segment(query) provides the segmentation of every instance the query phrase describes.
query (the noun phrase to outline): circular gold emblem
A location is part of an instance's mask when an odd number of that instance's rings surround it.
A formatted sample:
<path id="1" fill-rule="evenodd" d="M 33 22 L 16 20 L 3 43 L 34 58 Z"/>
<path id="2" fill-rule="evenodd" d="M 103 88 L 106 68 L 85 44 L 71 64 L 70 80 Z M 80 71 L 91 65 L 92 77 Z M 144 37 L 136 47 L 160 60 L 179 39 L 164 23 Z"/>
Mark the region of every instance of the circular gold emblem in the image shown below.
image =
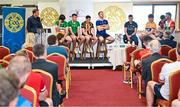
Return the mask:
<path id="1" fill-rule="evenodd" d="M 5 24 L 5 28 L 6 27 L 8 31 L 15 33 L 20 31 L 24 25 L 24 21 L 20 14 L 16 13 L 17 12 L 13 12 L 9 14 L 5 17 L 5 22 L 4 20 Z"/>
<path id="2" fill-rule="evenodd" d="M 105 17 L 108 21 L 110 26 L 110 30 L 113 32 L 117 32 L 123 27 L 124 23 L 126 20 L 126 15 L 122 9 L 120 7 L 116 6 L 110 6 L 106 8 L 105 8 L 103 12 L 104 12 L 104 15 Z"/>
<path id="3" fill-rule="evenodd" d="M 52 7 L 48 7 L 44 9 L 41 11 L 41 12 L 40 16 L 42 20 L 42 22 L 45 26 L 50 27 L 54 25 L 54 21 L 57 20 L 58 20 L 59 15 L 57 11 L 53 8 Z"/>

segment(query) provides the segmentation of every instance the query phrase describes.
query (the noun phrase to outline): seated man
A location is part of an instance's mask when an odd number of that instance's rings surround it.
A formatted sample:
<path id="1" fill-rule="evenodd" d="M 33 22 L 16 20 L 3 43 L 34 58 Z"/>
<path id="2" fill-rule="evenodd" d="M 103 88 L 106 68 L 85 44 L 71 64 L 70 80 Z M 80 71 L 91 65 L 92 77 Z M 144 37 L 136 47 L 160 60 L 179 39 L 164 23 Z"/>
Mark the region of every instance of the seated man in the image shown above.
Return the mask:
<path id="1" fill-rule="evenodd" d="M 169 96 L 170 92 L 168 91 L 170 91 L 169 86 L 170 85 L 169 82 L 169 77 L 170 73 L 174 72 L 177 68 L 178 70 L 180 66 L 180 61 L 179 63 L 180 57 L 180 43 L 178 43 L 177 48 L 177 53 L 176 51 L 178 61 L 177 59 L 177 61 L 172 63 L 166 64 L 162 67 L 161 72 L 159 75 L 159 80 L 160 78 L 161 83 L 158 83 L 154 81 L 149 81 L 147 87 L 146 86 L 147 103 L 149 107 L 152 106 L 153 106 L 154 96 L 155 95 L 158 99 L 162 99 L 169 100 Z"/>
<path id="2" fill-rule="evenodd" d="M 178 99 L 174 100 L 172 103 L 172 107 L 179 107 L 180 105 L 180 88 L 178 94 Z"/>
<path id="3" fill-rule="evenodd" d="M 114 42 L 114 38 L 108 34 L 107 35 L 106 30 L 109 30 L 110 28 L 107 20 L 105 18 L 104 20 L 104 15 L 103 11 L 99 11 L 101 12 L 98 12 L 99 19 L 96 21 L 97 31 L 97 36 L 99 40 L 100 44 L 101 43 L 105 40 L 103 39 L 107 40 L 107 42 L 105 41 L 108 45 L 109 44 L 113 42 Z"/>
<path id="4" fill-rule="evenodd" d="M 81 35 L 80 31 L 81 33 L 80 28 L 80 24 L 78 20 L 77 22 L 77 14 L 72 14 L 72 20 L 68 22 L 68 26 L 70 31 L 70 36 L 73 42 L 73 52 L 78 53 L 82 54 L 81 53 L 81 49 L 80 48 L 83 43 L 84 43 L 85 37 Z M 76 46 L 76 42 L 78 41 L 79 42 L 78 46 Z"/>
<path id="5" fill-rule="evenodd" d="M 62 87 L 60 85 L 59 83 L 58 85 L 58 66 L 56 64 L 46 61 L 46 51 L 45 46 L 41 44 L 38 44 L 34 46 L 33 49 L 34 54 L 37 60 L 32 63 L 32 69 L 40 69 L 45 71 L 51 74 L 53 78 L 53 82 L 52 93 L 53 106 L 60 106 L 58 105 L 62 104 L 63 100 L 63 98 L 65 95 L 65 94 L 64 92 L 62 96 L 61 96 L 58 88 Z"/>
<path id="6" fill-rule="evenodd" d="M 63 37 L 60 42 L 62 43 L 67 42 L 68 46 L 70 46 L 70 44 L 72 41 L 71 37 L 69 36 L 68 35 L 69 31 L 68 33 L 68 23 L 64 20 L 66 19 L 65 15 L 61 14 L 59 17 L 59 20 L 55 21 L 55 25 L 58 26 L 56 28 L 56 32 L 59 33 L 64 34 L 62 35 Z"/>
<path id="7" fill-rule="evenodd" d="M 133 15 L 129 15 L 129 17 L 128 15 L 129 21 L 125 23 L 124 28 L 125 35 L 123 35 L 123 37 L 124 43 L 128 43 L 129 40 L 131 44 L 133 41 L 137 47 L 138 45 L 138 39 L 136 35 L 138 26 L 136 22 L 133 21 Z"/>
<path id="8" fill-rule="evenodd" d="M 15 74 L 19 79 L 20 83 L 19 81 L 19 87 L 21 90 L 24 86 L 28 76 L 29 76 L 29 75 L 31 71 L 31 64 L 28 58 L 27 58 L 23 56 L 15 56 L 10 62 L 7 68 L 7 72 L 9 73 L 13 73 L 11 72 L 15 73 Z M 16 105 L 18 107 L 23 107 L 27 106 L 28 107 L 32 107 L 32 103 L 30 102 L 21 95 L 18 96 L 18 101 Z"/>
<path id="9" fill-rule="evenodd" d="M 158 28 L 157 32 L 159 33 L 155 34 L 160 38 L 164 37 L 163 36 L 163 35 L 165 28 L 165 23 L 166 19 L 164 15 L 162 15 L 161 14 L 159 23 L 158 26 L 159 24 Z"/>
<path id="10" fill-rule="evenodd" d="M 50 35 L 48 38 L 48 43 L 49 47 L 47 49 L 47 53 L 48 55 L 54 53 L 58 53 L 63 55 L 67 58 L 65 59 L 68 59 L 68 54 L 65 47 L 63 46 L 58 46 L 58 41 L 56 36 L 54 35 Z M 58 34 L 61 35 L 63 34 Z"/>
<path id="11" fill-rule="evenodd" d="M 154 15 L 153 14 L 149 14 L 148 17 L 148 22 L 147 22 L 145 27 L 145 31 L 142 35 L 142 36 L 146 35 L 150 35 L 153 39 L 156 39 L 155 35 L 156 27 L 156 23 L 154 21 Z"/>
<path id="12" fill-rule="evenodd" d="M 17 100 L 18 100 L 17 98 L 19 93 L 19 89 L 18 85 L 19 83 L 19 79 L 13 74 L 8 74 L 5 70 L 1 69 L 0 72 L 0 82 L 1 80 L 0 87 L 0 106 L 5 107 L 16 107 Z"/>
<path id="13" fill-rule="evenodd" d="M 142 78 L 145 82 L 145 87 L 147 85 L 148 81 L 152 80 L 151 73 L 151 66 L 152 62 L 157 60 L 161 58 L 165 58 L 166 57 L 162 56 L 158 53 L 160 50 L 161 46 L 158 40 L 153 40 L 149 43 L 149 47 L 152 53 L 153 54 L 149 57 L 142 60 Z"/>
<path id="14" fill-rule="evenodd" d="M 88 46 L 87 52 L 88 51 L 89 52 L 93 52 L 93 47 L 96 43 L 97 41 L 97 37 L 95 36 L 94 27 L 93 23 L 91 22 L 91 18 L 88 14 L 86 17 L 86 21 L 83 22 L 81 26 L 82 28 L 82 33 L 85 37 L 86 41 L 86 43 Z"/>
<path id="15" fill-rule="evenodd" d="M 167 45 L 173 48 L 175 48 L 177 43 L 176 41 L 170 39 L 171 36 L 169 32 L 165 32 L 163 38 L 163 40 L 160 40 L 161 45 Z"/>
<path id="16" fill-rule="evenodd" d="M 167 12 L 166 15 L 166 19 L 165 28 L 165 32 L 169 32 L 170 36 L 170 39 L 173 40 L 175 36 L 175 23 L 171 18 L 172 16 L 170 12 Z"/>

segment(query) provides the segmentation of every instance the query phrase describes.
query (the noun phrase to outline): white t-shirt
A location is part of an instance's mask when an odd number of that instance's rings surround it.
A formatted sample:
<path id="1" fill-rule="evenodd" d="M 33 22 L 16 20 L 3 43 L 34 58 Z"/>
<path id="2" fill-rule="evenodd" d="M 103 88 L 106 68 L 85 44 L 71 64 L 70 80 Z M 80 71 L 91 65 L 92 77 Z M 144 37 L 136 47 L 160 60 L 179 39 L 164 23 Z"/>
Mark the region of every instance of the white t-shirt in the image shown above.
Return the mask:
<path id="1" fill-rule="evenodd" d="M 178 61 L 175 62 L 167 64 L 165 64 L 162 68 L 160 75 L 160 80 L 161 80 L 165 81 L 160 90 L 161 95 L 167 100 L 169 100 L 169 93 L 170 95 L 169 90 L 170 90 L 169 87 L 169 77 L 170 73 L 176 71 L 174 70 L 180 69 L 180 62 Z"/>

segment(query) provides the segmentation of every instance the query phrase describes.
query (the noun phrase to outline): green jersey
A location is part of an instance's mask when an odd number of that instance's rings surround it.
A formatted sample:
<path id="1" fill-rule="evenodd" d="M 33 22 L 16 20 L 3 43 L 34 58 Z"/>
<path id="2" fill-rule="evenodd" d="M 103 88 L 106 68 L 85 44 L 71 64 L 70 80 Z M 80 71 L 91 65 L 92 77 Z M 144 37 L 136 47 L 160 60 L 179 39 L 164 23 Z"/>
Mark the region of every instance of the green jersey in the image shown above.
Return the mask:
<path id="1" fill-rule="evenodd" d="M 80 27 L 80 23 L 78 21 L 74 22 L 72 22 L 72 20 L 68 22 L 68 27 L 71 27 L 72 28 L 72 32 L 76 34 L 78 33 L 78 27 Z"/>
<path id="2" fill-rule="evenodd" d="M 63 23 L 59 24 L 59 19 L 57 22 L 56 20 L 54 24 L 58 26 L 63 29 L 64 29 L 69 26 L 68 25 L 68 24 L 65 20 Z"/>

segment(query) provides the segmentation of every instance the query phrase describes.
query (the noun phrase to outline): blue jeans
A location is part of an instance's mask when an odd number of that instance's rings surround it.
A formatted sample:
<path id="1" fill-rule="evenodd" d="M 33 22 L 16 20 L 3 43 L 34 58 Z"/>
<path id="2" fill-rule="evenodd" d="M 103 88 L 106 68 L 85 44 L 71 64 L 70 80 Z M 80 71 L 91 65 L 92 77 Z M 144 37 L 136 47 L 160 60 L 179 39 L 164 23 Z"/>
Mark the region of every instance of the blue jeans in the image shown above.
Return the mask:
<path id="1" fill-rule="evenodd" d="M 138 39 L 136 35 L 132 35 L 130 38 L 130 42 L 131 44 L 134 40 L 135 45 L 138 45 Z M 126 35 L 123 35 L 123 39 L 124 43 L 128 43 L 128 39 Z"/>

